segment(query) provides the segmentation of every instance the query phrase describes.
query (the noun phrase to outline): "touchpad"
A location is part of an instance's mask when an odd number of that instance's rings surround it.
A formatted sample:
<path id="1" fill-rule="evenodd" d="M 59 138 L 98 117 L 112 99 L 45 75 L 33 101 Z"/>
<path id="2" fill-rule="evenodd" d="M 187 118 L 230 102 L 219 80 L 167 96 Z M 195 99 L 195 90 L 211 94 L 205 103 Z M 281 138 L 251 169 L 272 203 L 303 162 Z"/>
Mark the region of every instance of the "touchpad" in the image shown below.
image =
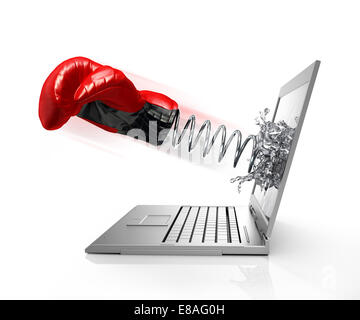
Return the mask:
<path id="1" fill-rule="evenodd" d="M 132 221 L 126 225 L 148 226 L 167 226 L 169 221 L 171 217 L 171 215 L 161 215 L 152 214 L 145 216 L 143 219 L 135 221 Z"/>
<path id="2" fill-rule="evenodd" d="M 140 224 L 143 225 L 158 225 L 160 226 L 167 225 L 169 220 L 171 216 L 169 215 L 147 215 L 141 222 Z"/>

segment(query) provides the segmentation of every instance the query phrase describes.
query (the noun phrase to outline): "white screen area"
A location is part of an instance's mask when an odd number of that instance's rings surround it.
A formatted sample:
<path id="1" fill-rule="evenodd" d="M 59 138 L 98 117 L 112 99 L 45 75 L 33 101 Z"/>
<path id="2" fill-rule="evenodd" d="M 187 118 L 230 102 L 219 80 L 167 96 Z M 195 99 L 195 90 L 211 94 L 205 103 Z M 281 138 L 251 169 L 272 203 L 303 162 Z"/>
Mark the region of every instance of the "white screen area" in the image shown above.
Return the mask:
<path id="1" fill-rule="evenodd" d="M 280 99 L 277 111 L 273 122 L 278 122 L 284 120 L 290 127 L 296 128 L 297 124 L 296 119 L 300 117 L 303 107 L 309 83 L 308 82 L 303 85 L 287 94 Z M 276 202 L 278 195 L 278 189 L 274 187 L 269 188 L 267 191 L 261 191 L 260 186 L 256 185 L 254 191 L 254 195 L 267 218 L 269 219 L 275 208 Z M 280 189 L 284 182 L 283 180 L 280 184 Z"/>

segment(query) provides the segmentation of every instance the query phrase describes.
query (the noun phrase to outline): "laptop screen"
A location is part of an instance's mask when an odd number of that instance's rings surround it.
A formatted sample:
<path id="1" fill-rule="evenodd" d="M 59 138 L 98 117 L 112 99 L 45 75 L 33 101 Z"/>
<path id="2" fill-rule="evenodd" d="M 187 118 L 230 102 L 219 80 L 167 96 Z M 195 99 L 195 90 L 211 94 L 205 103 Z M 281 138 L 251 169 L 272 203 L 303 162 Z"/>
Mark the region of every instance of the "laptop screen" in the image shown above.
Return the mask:
<path id="1" fill-rule="evenodd" d="M 280 98 L 278 105 L 273 118 L 273 122 L 277 123 L 282 120 L 289 126 L 296 129 L 298 120 L 303 110 L 305 100 L 309 85 L 309 82 L 306 82 L 299 87 L 291 91 L 285 95 Z M 279 190 L 278 189 L 285 182 L 281 181 L 278 187 L 273 186 L 267 189 L 266 191 L 261 189 L 260 185 L 255 184 L 253 194 L 255 197 L 263 212 L 267 218 L 270 218 L 275 208 L 277 198 L 279 195 Z M 294 148 L 294 145 L 291 146 Z"/>

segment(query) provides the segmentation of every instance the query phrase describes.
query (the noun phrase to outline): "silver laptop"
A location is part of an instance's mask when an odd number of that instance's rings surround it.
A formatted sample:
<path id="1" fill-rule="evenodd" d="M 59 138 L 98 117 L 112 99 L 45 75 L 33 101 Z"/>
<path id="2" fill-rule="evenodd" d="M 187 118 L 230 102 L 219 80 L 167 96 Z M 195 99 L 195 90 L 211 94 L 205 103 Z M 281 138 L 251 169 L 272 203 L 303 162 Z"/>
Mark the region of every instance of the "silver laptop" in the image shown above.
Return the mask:
<path id="1" fill-rule="evenodd" d="M 305 115 L 319 67 L 321 61 L 316 61 L 281 88 L 272 122 L 283 120 L 289 125 L 296 129 L 281 181 L 277 187 L 270 187 L 265 191 L 255 182 L 248 206 L 204 206 L 176 205 L 172 206 L 150 205 L 141 205 L 134 208 L 84 250 L 88 253 L 147 254 L 176 255 L 265 255 L 269 253 L 269 244 L 277 213 Z"/>

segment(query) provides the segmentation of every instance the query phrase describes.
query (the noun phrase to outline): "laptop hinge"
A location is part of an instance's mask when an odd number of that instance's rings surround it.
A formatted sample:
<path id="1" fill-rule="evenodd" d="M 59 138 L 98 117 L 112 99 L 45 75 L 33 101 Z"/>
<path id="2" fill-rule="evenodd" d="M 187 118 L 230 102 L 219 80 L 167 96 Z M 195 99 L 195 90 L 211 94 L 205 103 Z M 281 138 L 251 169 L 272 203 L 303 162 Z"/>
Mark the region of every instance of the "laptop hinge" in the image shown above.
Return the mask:
<path id="1" fill-rule="evenodd" d="M 257 214 L 253 206 L 250 203 L 249 208 L 250 212 L 253 219 L 255 223 L 255 225 L 259 234 L 264 240 L 264 241 L 268 241 L 268 237 L 266 235 L 267 224 L 265 222 L 265 225 L 263 219 L 260 219 L 259 214 Z"/>

